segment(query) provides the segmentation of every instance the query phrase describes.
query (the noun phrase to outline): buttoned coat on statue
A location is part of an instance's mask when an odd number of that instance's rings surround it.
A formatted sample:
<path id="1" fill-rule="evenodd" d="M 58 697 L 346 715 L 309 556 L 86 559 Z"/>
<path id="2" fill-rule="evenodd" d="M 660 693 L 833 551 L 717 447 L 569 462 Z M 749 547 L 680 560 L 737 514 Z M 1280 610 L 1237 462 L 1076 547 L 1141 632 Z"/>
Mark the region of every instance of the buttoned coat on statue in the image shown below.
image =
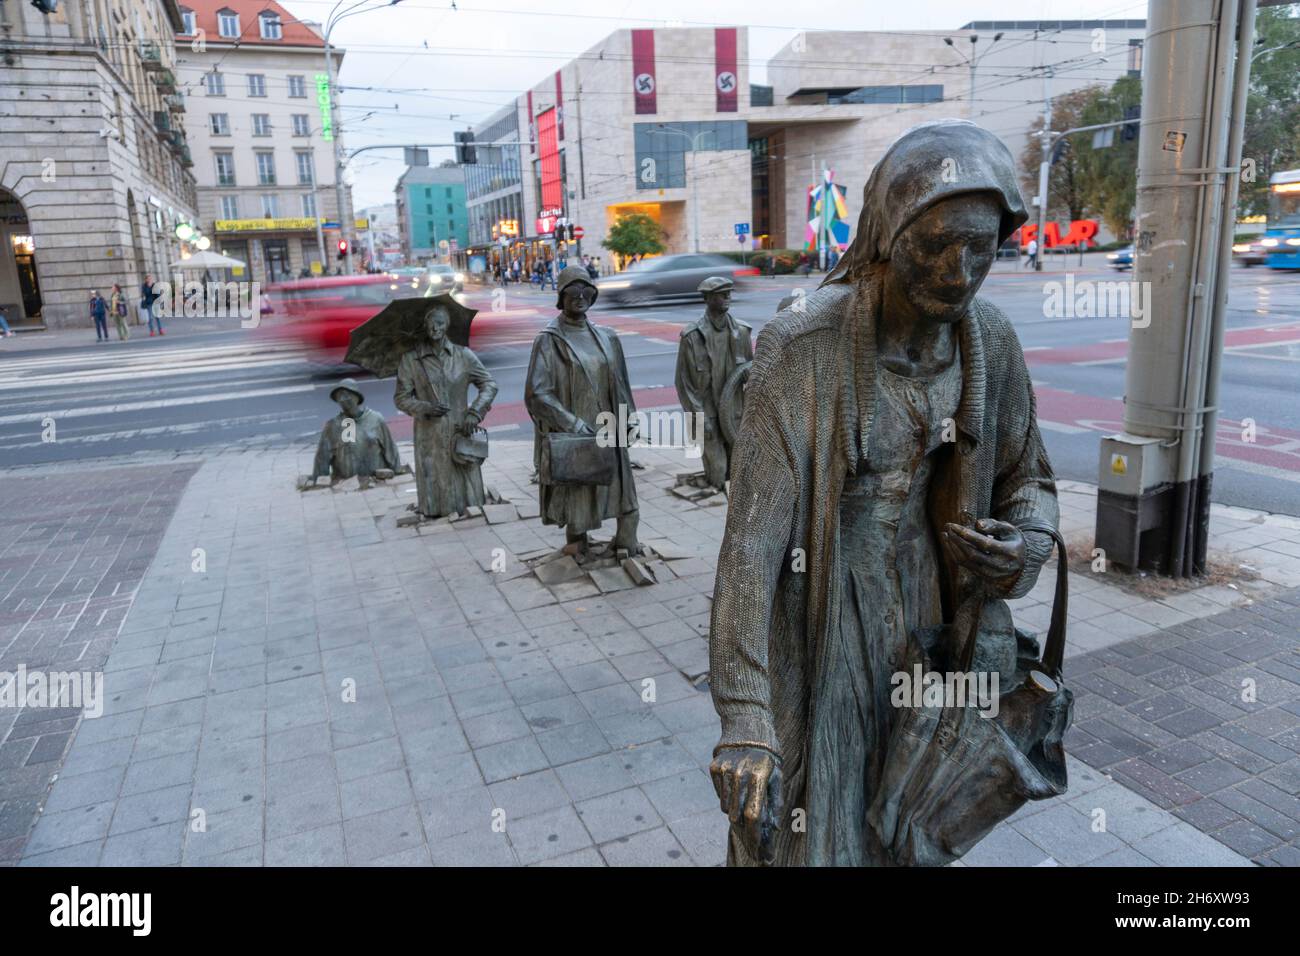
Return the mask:
<path id="1" fill-rule="evenodd" d="M 480 421 L 485 417 L 498 391 L 497 384 L 471 349 L 444 340 L 440 352 L 431 342 L 406 353 L 400 358 L 396 379 L 395 406 L 414 419 L 414 468 L 417 481 L 417 507 L 420 514 L 430 517 L 461 513 L 471 506 L 484 504 L 485 493 L 479 465 L 459 465 L 452 458 L 453 443 L 469 409 L 476 412 Z M 434 418 L 431 414 L 440 402 L 450 407 L 445 415 Z M 477 389 L 475 400 L 469 404 L 467 391 L 472 383 Z"/>

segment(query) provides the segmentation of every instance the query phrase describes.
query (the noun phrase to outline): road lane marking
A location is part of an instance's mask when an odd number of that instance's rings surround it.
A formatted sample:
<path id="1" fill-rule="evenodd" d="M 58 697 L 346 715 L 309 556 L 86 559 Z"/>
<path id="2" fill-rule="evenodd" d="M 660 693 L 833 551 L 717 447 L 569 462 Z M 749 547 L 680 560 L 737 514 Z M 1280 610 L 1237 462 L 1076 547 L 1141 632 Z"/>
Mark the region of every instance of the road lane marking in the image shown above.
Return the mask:
<path id="1" fill-rule="evenodd" d="M 318 385 L 300 385 L 269 389 L 260 389 L 241 392 L 192 396 L 173 399 L 135 402 L 104 406 L 88 406 L 20 415 L 0 416 L 0 424 L 9 424 L 38 421 L 48 416 L 58 421 L 70 418 L 104 416 L 151 409 L 234 401 L 267 396 L 314 391 Z"/>

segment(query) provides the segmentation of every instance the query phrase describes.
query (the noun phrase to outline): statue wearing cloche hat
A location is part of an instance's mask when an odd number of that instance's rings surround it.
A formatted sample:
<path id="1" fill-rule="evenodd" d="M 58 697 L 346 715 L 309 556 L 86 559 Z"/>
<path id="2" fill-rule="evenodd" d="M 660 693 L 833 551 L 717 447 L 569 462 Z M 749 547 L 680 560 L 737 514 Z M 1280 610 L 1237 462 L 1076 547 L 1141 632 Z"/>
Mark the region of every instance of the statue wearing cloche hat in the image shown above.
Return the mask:
<path id="1" fill-rule="evenodd" d="M 341 409 L 338 415 L 326 422 L 321 432 L 312 472 L 303 484 L 314 484 L 317 479 L 328 476 L 334 481 L 357 477 L 390 476 L 403 470 L 398 449 L 383 416 L 365 405 L 365 397 L 355 379 L 345 378 L 330 391 L 330 397 Z"/>
<path id="2" fill-rule="evenodd" d="M 743 382 L 753 357 L 751 327 L 729 315 L 729 307 L 734 281 L 730 276 L 713 276 L 702 281 L 697 290 L 703 294 L 706 306 L 705 315 L 684 329 L 680 337 L 675 384 L 681 406 L 704 428 L 694 436 L 702 447 L 705 484 L 716 489 L 725 488 L 735 428 L 740 418 Z M 691 480 L 698 484 L 698 476 Z"/>

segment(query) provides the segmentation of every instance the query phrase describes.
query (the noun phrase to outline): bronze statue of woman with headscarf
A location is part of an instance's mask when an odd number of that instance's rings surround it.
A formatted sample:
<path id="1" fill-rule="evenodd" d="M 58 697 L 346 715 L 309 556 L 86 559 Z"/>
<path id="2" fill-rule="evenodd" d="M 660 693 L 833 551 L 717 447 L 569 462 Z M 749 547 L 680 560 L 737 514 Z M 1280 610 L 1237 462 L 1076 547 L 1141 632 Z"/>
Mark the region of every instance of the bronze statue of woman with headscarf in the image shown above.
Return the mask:
<path id="1" fill-rule="evenodd" d="M 950 634 L 977 635 L 972 669 L 1012 677 L 1018 642 L 1005 601 L 1028 592 L 1053 546 L 1049 535 L 1021 527 L 1058 523 L 1054 478 L 1036 422 L 1034 397 L 1020 344 L 1006 316 L 977 294 L 1002 244 L 1026 218 L 1012 155 L 992 133 L 963 120 L 917 126 L 894 142 L 871 173 L 853 246 L 818 289 L 779 314 L 759 335 L 732 472 L 729 508 L 717 574 L 710 635 L 711 689 L 723 730 L 710 772 L 730 825 L 728 861 L 734 865 L 889 865 L 894 862 L 868 823 L 868 809 L 880 788 L 887 744 L 899 711 L 891 703 L 891 679 L 902 665 L 910 632 L 948 622 Z"/>

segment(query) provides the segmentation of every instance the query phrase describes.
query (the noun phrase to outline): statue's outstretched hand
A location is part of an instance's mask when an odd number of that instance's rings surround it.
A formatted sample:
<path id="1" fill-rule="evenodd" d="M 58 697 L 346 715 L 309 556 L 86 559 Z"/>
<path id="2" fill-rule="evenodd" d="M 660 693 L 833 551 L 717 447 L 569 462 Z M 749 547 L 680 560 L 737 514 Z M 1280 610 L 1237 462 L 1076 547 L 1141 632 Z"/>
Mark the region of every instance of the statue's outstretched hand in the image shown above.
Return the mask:
<path id="1" fill-rule="evenodd" d="M 769 864 L 774 860 L 775 850 L 774 843 L 782 809 L 782 794 L 780 762 L 772 752 L 758 747 L 719 748 L 710 767 L 710 775 L 719 798 L 722 811 L 728 815 L 749 855 L 760 863 Z"/>

